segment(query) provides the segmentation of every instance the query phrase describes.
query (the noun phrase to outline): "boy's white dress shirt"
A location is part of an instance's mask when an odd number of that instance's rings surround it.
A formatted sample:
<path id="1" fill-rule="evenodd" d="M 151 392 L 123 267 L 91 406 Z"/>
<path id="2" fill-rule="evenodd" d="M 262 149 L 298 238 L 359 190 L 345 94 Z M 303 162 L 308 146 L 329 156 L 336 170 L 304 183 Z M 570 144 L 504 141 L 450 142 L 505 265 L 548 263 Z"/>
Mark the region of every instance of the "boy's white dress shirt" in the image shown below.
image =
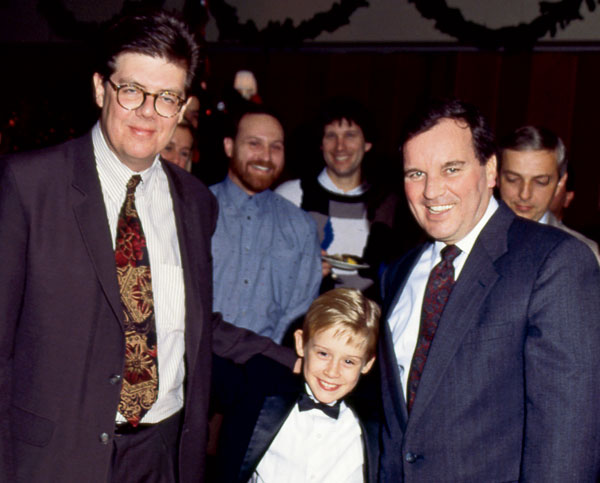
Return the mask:
<path id="1" fill-rule="evenodd" d="M 357 417 L 342 400 L 338 419 L 333 419 L 317 409 L 300 412 L 297 402 L 257 467 L 249 483 L 306 483 L 310 482 L 333 483 L 362 483 L 364 479 L 363 463 L 364 459 L 362 433 Z M 312 397 L 310 390 L 307 385 L 307 392 Z"/>

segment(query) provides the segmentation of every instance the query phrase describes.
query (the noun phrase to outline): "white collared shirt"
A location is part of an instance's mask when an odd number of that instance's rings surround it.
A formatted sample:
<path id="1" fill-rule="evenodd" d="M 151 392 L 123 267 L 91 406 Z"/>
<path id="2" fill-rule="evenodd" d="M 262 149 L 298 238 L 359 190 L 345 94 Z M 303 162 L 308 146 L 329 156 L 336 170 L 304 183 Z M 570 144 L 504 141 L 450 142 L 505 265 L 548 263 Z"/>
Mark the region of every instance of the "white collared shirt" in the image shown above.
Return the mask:
<path id="1" fill-rule="evenodd" d="M 151 166 L 142 172 L 136 173 L 123 164 L 108 147 L 98 122 L 91 131 L 97 168 L 108 218 L 114 250 L 119 213 L 125 199 L 127 182 L 135 174 L 141 175 L 142 179 L 135 192 L 135 203 L 146 239 L 150 261 L 157 337 L 159 382 L 159 388 L 157 401 L 142 419 L 142 423 L 157 423 L 175 413 L 183 407 L 183 382 L 185 374 L 184 361 L 185 296 L 183 274 L 172 201 L 167 177 L 157 156 Z M 120 422 L 126 421 L 121 414 L 117 414 L 116 420 Z"/>
<path id="2" fill-rule="evenodd" d="M 366 191 L 367 186 L 363 182 L 351 190 L 345 191 L 335 185 L 328 173 L 327 168 L 324 168 L 319 175 L 317 179 L 320 184 L 326 189 L 334 193 L 346 196 L 358 196 L 362 194 Z"/>
<path id="3" fill-rule="evenodd" d="M 409 372 L 419 333 L 423 300 L 428 279 L 431 271 L 435 265 L 441 261 L 441 251 L 447 244 L 437 241 L 425 248 L 413 269 L 396 305 L 388 318 L 398 367 L 405 397 Z M 497 201 L 492 197 L 483 216 L 475 226 L 463 239 L 456 243 L 462 252 L 454 259 L 455 280 L 457 280 L 472 249 L 481 231 L 499 206 Z"/>
<path id="4" fill-rule="evenodd" d="M 360 483 L 364 480 L 362 432 L 357 418 L 351 409 L 342 400 L 338 419 L 333 419 L 317 409 L 300 412 L 297 402 L 258 465 L 249 483 Z M 314 399 L 310 390 L 306 385 L 308 394 Z"/>

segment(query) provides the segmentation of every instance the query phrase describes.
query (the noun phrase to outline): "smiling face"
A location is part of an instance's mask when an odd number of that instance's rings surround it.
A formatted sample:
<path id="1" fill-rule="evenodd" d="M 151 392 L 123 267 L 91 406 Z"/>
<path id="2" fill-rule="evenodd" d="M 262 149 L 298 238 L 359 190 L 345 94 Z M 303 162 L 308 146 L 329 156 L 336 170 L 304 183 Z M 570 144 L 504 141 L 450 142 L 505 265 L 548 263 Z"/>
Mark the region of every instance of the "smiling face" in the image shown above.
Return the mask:
<path id="1" fill-rule="evenodd" d="M 102 110 L 100 121 L 103 134 L 110 148 L 124 165 L 135 171 L 142 171 L 151 165 L 155 157 L 168 143 L 183 114 L 183 109 L 176 115 L 170 118 L 165 118 L 158 115 L 154 108 L 154 97 L 147 96 L 144 104 L 135 110 L 128 110 L 120 106 L 117 101 L 117 92 L 97 73 L 93 76 L 96 103 Z M 157 58 L 135 53 L 122 53 L 116 58 L 115 69 L 110 78 L 116 85 L 125 84 L 134 84 L 149 92 L 155 93 L 168 90 L 184 99 L 186 71 L 183 67 L 169 62 L 162 58 Z"/>
<path id="2" fill-rule="evenodd" d="M 415 136 L 405 143 L 403 150 L 404 158 L 405 190 L 410 208 L 420 226 L 434 239 L 450 244 L 454 244 L 464 238 L 475 226 L 483 216 L 490 200 L 496 177 L 496 158 L 492 155 L 485 165 L 481 165 L 475 154 L 470 129 L 451 119 L 443 119 L 429 130 Z"/>
<path id="3" fill-rule="evenodd" d="M 518 215 L 538 222 L 549 208 L 557 189 L 559 177 L 556 155 L 553 151 L 545 150 L 519 151 L 508 149 L 502 153 L 502 161 L 499 184 L 501 198 Z"/>
<path id="4" fill-rule="evenodd" d="M 326 165 L 327 172 L 332 180 L 338 187 L 342 189 L 346 188 L 351 189 L 359 185 L 361 181 L 361 166 L 365 153 L 369 151 L 372 147 L 371 143 L 365 141 L 364 135 L 362 129 L 355 123 L 343 119 L 340 121 L 335 121 L 325 126 L 321 147 Z"/>
<path id="5" fill-rule="evenodd" d="M 189 129 L 183 126 L 177 126 L 173 135 L 167 146 L 162 150 L 160 154 L 163 159 L 172 163 L 186 170 L 190 171 L 191 165 L 193 142 L 193 137 Z"/>
<path id="6" fill-rule="evenodd" d="M 225 154 L 230 158 L 228 174 L 231 180 L 248 194 L 253 195 L 269 188 L 281 174 L 284 166 L 284 135 L 282 126 L 276 118 L 267 114 L 252 113 L 244 115 L 239 122 L 237 133 L 235 139 L 229 138 L 224 139 Z"/>
<path id="7" fill-rule="evenodd" d="M 316 399 L 322 403 L 329 404 L 342 398 L 353 390 L 357 383 L 361 374 L 366 374 L 372 367 L 375 357 L 367 361 L 366 344 L 356 343 L 357 336 L 353 336 L 353 344 L 348 339 L 348 332 L 338 333 L 337 326 L 332 326 L 326 329 L 316 332 L 305 345 L 302 337 L 303 331 L 298 329 L 295 333 L 296 350 L 298 355 L 303 358 L 303 375 Z"/>

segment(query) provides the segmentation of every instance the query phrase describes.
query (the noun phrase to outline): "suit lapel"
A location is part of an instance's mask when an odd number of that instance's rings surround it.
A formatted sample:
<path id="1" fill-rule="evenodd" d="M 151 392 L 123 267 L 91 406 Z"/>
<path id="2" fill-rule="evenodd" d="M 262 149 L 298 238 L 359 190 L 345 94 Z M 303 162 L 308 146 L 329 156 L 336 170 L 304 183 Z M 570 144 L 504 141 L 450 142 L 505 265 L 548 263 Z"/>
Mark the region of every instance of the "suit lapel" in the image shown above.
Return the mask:
<path id="1" fill-rule="evenodd" d="M 66 154 L 67 162 L 72 165 L 71 201 L 75 216 L 85 245 L 103 291 L 116 317 L 122 326 L 122 319 L 123 315 L 116 272 L 114 254 L 109 226 L 107 221 L 103 223 L 98 221 L 108 219 L 95 163 L 91 133 L 69 144 Z"/>
<path id="2" fill-rule="evenodd" d="M 391 398 L 391 405 L 394 409 L 401 426 L 404 431 L 408 417 L 405 399 L 394 349 L 391 328 L 388 321 L 382 328 L 380 342 L 380 360 L 386 362 L 380 365 L 381 377 L 385 379 L 386 390 L 383 396 L 384 402 L 387 397 Z M 384 277 L 384 287 L 397 288 L 393 297 L 387 297 L 383 307 L 384 315 L 383 320 L 387 321 L 398 301 L 411 272 L 425 247 L 421 247 L 407 254 L 394 269 L 392 273 L 386 273 Z"/>
<path id="3" fill-rule="evenodd" d="M 302 389 L 299 385 L 297 388 L 288 392 L 266 397 L 260 412 L 243 461 L 240 470 L 238 481 L 247 481 L 250 477 L 271 444 L 292 410 L 298 398 L 299 393 Z"/>
<path id="4" fill-rule="evenodd" d="M 180 179 L 168 162 L 162 162 L 163 168 L 167 176 L 172 200 L 184 278 L 186 307 L 185 324 L 185 335 L 186 355 L 188 362 L 188 367 L 194 367 L 203 325 L 202 306 L 212 307 L 212 301 L 205 301 L 201 299 L 202 292 L 198 287 L 202 276 L 212 276 L 212 274 L 200 273 L 197 263 L 190 255 L 192 245 L 195 253 L 206 253 L 201 246 L 203 239 L 202 234 L 196 232 L 200 227 L 200 218 L 196 204 L 187 199 L 185 191 Z M 205 251 L 210 254 L 210 246 Z"/>
<path id="5" fill-rule="evenodd" d="M 365 400 L 366 394 L 361 394 L 359 399 L 356 390 L 344 399 L 349 408 L 353 411 L 357 418 L 361 428 L 365 458 L 365 481 L 375 483 L 377 479 L 379 465 L 380 445 L 380 419 L 377 414 L 377 409 L 373 406 L 372 395 L 368 398 L 371 400 Z"/>
<path id="6" fill-rule="evenodd" d="M 425 365 L 409 421 L 409 427 L 414 427 L 434 396 L 437 387 L 443 378 L 450 363 L 466 334 L 479 319 L 481 306 L 499 277 L 494 265 L 495 261 L 507 251 L 507 233 L 514 216 L 506 206 L 501 205 L 481 232 L 472 250 L 454 287 L 443 313 Z"/>

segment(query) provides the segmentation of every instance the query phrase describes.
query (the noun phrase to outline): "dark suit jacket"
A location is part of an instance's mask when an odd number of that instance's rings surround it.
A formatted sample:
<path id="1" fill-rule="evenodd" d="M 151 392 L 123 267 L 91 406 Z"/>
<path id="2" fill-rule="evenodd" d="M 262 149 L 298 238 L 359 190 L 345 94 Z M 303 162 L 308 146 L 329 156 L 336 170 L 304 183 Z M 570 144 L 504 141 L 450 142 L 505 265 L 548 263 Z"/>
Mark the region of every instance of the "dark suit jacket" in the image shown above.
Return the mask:
<path id="1" fill-rule="evenodd" d="M 283 366 L 261 356 L 255 356 L 242 367 L 236 366 L 229 361 L 216 357 L 214 361 L 213 388 L 216 409 L 224 414 L 219 441 L 215 482 L 222 483 L 247 482 L 286 420 L 304 389 L 304 379 L 299 375 L 293 375 Z M 365 481 L 376 482 L 378 469 L 380 420 L 377 395 L 362 394 L 357 386 L 358 393 L 352 394 L 345 398 L 346 403 L 358 417 L 362 431 L 365 463 Z"/>
<path id="2" fill-rule="evenodd" d="M 381 381 L 386 422 L 382 437 L 381 481 L 390 482 L 591 482 L 598 481 L 600 445 L 600 272 L 590 250 L 578 240 L 561 231 L 517 217 L 502 203 L 480 234 L 450 295 L 430 350 L 411 413 L 408 417 L 388 323 L 383 325 L 380 346 Z M 421 251 L 415 250 L 390 268 L 385 276 L 384 321 L 391 312 Z"/>
<path id="3" fill-rule="evenodd" d="M 0 286 L 0 480 L 30 482 L 106 482 L 120 390 L 119 378 L 124 365 L 124 338 L 121 306 L 110 232 L 95 163 L 91 139 L 89 135 L 51 149 L 5 158 L 0 164 Z M 272 342 L 226 324 L 211 312 L 212 301 L 210 241 L 217 218 L 216 200 L 203 185 L 182 170 L 166 163 L 165 167 L 172 197 L 184 275 L 186 308 L 185 333 L 185 412 L 180 444 L 180 481 L 197 481 L 203 478 L 212 351 L 241 362 L 255 353 L 263 351 L 281 355 Z"/>

